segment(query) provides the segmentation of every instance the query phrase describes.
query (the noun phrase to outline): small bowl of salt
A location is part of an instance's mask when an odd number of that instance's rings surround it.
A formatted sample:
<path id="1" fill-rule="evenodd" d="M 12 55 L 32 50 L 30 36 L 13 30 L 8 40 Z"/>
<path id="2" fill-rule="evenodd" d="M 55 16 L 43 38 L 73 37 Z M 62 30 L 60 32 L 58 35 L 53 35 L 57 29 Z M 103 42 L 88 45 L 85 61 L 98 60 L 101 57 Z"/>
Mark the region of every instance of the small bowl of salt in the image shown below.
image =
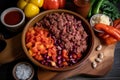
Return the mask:
<path id="1" fill-rule="evenodd" d="M 34 71 L 33 67 L 30 63 L 26 62 L 20 62 L 16 64 L 13 69 L 13 76 L 15 79 L 16 80 L 32 80 L 32 79 L 34 75 Z"/>

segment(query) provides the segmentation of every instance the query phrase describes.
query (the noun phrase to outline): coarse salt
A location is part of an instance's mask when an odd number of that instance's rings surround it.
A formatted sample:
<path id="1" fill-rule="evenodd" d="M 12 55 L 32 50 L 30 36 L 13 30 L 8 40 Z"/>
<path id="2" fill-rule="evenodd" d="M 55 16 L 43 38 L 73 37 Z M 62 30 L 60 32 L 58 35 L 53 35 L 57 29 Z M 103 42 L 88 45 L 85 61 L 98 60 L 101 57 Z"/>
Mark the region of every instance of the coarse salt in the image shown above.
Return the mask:
<path id="1" fill-rule="evenodd" d="M 31 76 L 32 72 L 32 70 L 30 66 L 26 64 L 21 64 L 17 66 L 16 67 L 16 72 L 15 72 L 18 79 L 22 80 L 26 80 Z"/>

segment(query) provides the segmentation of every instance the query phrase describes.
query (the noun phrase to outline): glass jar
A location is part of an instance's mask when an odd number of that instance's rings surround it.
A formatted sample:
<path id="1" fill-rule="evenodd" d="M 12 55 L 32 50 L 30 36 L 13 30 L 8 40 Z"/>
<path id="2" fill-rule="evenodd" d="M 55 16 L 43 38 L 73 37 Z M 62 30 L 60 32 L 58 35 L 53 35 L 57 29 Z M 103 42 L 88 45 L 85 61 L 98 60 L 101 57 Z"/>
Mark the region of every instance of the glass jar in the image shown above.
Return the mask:
<path id="1" fill-rule="evenodd" d="M 90 0 L 74 0 L 75 7 L 76 11 L 77 12 L 82 16 L 85 18 L 87 18 L 88 12 L 89 14 L 90 6 Z"/>

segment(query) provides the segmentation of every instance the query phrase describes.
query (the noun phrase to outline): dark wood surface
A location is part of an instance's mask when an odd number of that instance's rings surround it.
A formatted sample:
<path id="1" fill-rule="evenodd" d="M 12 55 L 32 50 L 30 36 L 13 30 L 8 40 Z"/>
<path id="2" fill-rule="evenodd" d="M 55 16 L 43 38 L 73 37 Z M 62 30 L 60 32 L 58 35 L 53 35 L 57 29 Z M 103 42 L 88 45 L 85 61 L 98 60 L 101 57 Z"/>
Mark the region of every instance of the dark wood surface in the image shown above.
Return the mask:
<path id="1" fill-rule="evenodd" d="M 120 43 L 119 41 L 116 45 L 114 56 L 114 62 L 112 68 L 108 73 L 108 74 L 102 77 L 98 77 L 100 78 L 96 77 L 97 78 L 93 77 L 83 76 L 78 75 L 70 78 L 66 80 L 81 80 L 79 79 L 84 80 L 120 80 Z"/>
<path id="2" fill-rule="evenodd" d="M 73 76 L 79 75 L 80 76 L 82 75 L 83 78 L 83 74 L 84 76 L 85 79 L 86 77 L 89 78 L 90 78 L 90 76 L 91 74 L 91 77 L 96 77 L 100 76 L 98 77 L 102 76 L 101 77 L 106 75 L 111 69 L 114 61 L 114 55 L 115 45 L 108 45 L 110 46 L 103 45 L 101 50 L 100 51 L 96 51 L 96 47 L 100 44 L 101 44 L 101 43 L 97 37 L 95 37 L 95 41 L 94 46 L 91 53 L 86 60 L 87 61 L 82 62 L 79 67 L 76 68 L 68 71 L 62 72 L 54 72 L 46 70 L 40 69 L 39 68 L 38 75 L 38 79 L 41 80 L 62 80 L 70 77 Z M 94 69 L 92 68 L 91 64 L 97 56 L 98 52 L 99 53 L 102 52 L 103 52 L 104 57 L 102 62 L 97 64 L 99 65 Z M 47 74 L 51 74 L 46 77 L 44 76 Z M 89 75 L 89 77 L 87 76 L 85 77 L 86 76 L 84 75 Z M 81 79 L 81 78 L 77 78 L 80 79 Z M 112 54 L 109 54 L 110 53 Z"/>
<path id="3" fill-rule="evenodd" d="M 120 43 L 119 41 L 116 45 L 114 56 L 114 63 L 112 68 L 108 74 L 103 77 L 95 77 L 87 76 L 79 75 L 72 77 L 71 77 L 66 80 L 120 80 Z M 14 80 L 14 78 L 12 76 L 12 70 L 14 65 L 19 62 L 23 61 L 27 61 L 31 63 L 32 64 L 28 59 L 23 59 L 25 60 L 21 59 L 18 59 L 18 60 L 5 64 L 0 66 L 0 80 Z M 4 0 L 4 1 L 2 0 L 0 3 L 0 13 L 6 8 L 13 6 L 16 6 L 12 4 L 15 4 L 17 0 Z M 12 34 L 16 35 L 18 33 L 12 33 L 4 29 L 4 27 L 0 22 L 0 33 L 2 32 L 4 34 L 5 38 L 10 38 L 10 37 L 14 35 Z M 37 80 L 37 75 L 35 75 L 33 79 L 33 80 Z M 36 71 L 37 69 L 38 68 L 34 65 L 33 65 L 35 69 Z M 119 7 L 120 9 L 120 4 Z M 47 75 L 46 76 L 47 78 Z"/>

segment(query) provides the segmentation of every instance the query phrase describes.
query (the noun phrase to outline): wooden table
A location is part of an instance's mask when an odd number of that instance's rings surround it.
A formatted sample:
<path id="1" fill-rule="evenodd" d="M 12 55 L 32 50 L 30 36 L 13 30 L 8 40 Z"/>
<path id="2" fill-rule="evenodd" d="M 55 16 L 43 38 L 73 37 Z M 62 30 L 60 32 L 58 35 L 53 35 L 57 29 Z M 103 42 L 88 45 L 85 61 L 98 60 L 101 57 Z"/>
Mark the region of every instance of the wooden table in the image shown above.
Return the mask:
<path id="1" fill-rule="evenodd" d="M 72 77 L 66 80 L 80 80 L 78 79 L 85 80 L 120 80 L 120 42 L 118 42 L 115 49 L 114 57 L 114 61 L 113 66 L 109 73 L 103 77 L 98 78 L 97 76 L 97 78 L 93 77 L 85 76 L 80 76 L 80 75 Z"/>
<path id="2" fill-rule="evenodd" d="M 67 80 L 81 80 L 79 79 L 86 80 L 102 80 L 100 79 L 105 80 L 120 80 L 120 42 L 119 42 L 116 44 L 114 56 L 114 61 L 113 66 L 109 73 L 103 77 L 95 77 L 87 76 L 83 75 L 85 76 L 81 75 L 77 75 L 73 77 L 68 78 Z M 14 78 L 12 76 L 12 70 L 14 65 L 19 62 L 23 61 L 27 61 L 31 63 L 32 65 L 31 61 L 30 61 L 27 59 L 22 60 L 24 59 L 18 59 L 18 60 L 5 64 L 1 66 L 0 67 L 0 80 L 14 80 Z M 4 0 L 4 1 L 2 0 L 0 3 L 0 13 L 6 8 L 12 6 L 16 6 L 13 4 L 15 4 L 17 0 Z M 6 39 L 7 38 L 11 38 L 10 37 L 14 35 L 12 34 L 19 34 L 17 33 L 10 33 L 10 34 L 8 37 L 9 31 L 8 33 L 5 29 L 5 32 L 3 26 L 0 22 L 0 32 L 4 32 L 3 33 Z M 33 79 L 34 80 L 39 80 L 37 79 L 37 75 L 36 73 Z M 33 63 L 33 65 L 35 69 L 36 71 L 37 69 L 37 65 L 36 67 Z"/>

